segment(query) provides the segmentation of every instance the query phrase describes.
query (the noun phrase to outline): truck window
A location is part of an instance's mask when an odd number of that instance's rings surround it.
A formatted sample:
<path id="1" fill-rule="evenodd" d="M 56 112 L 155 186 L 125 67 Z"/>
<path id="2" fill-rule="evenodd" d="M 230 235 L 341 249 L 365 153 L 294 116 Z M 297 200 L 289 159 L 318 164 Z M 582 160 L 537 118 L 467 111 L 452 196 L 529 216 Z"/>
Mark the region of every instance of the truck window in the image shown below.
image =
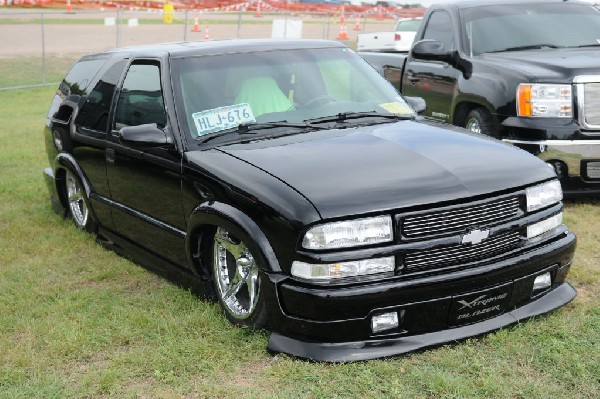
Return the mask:
<path id="1" fill-rule="evenodd" d="M 431 14 L 424 32 L 423 39 L 430 39 L 442 42 L 447 50 L 454 50 L 455 45 L 450 15 L 444 11 L 436 11 Z"/>
<path id="2" fill-rule="evenodd" d="M 141 63 L 135 63 L 130 66 L 128 71 L 121 90 L 117 104 L 115 122 L 115 129 L 119 130 L 124 127 L 155 123 L 160 128 L 166 127 L 166 116 L 160 78 L 160 69 L 157 64 Z"/>
<path id="3" fill-rule="evenodd" d="M 114 92 L 126 62 L 125 60 L 121 60 L 111 67 L 108 70 L 101 78 L 87 97 L 86 101 L 78 113 L 76 120 L 76 125 L 89 129 L 97 131 L 106 132 L 108 127 L 109 114 Z"/>

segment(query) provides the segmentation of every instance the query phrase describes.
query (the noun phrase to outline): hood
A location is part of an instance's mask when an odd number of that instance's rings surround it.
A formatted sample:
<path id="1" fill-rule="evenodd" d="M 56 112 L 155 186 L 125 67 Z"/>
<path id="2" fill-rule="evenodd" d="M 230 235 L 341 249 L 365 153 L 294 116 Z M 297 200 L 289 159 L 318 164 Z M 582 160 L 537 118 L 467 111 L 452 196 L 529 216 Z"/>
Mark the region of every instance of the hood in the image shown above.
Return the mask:
<path id="1" fill-rule="evenodd" d="M 421 121 L 405 121 L 365 127 L 313 132 L 255 142 L 222 146 L 220 150 L 257 167 L 276 177 L 294 188 L 310 200 L 324 219 L 377 212 L 444 201 L 450 201 L 515 188 L 554 177 L 554 172 L 540 160 L 526 152 L 493 139 L 469 133 L 465 130 Z"/>
<path id="2" fill-rule="evenodd" d="M 535 79 L 535 81 L 548 80 L 553 80 L 557 82 L 571 82 L 574 77 L 580 75 L 600 75 L 600 47 L 591 47 L 589 48 L 573 48 L 533 50 L 482 54 L 481 59 L 499 65 L 517 70 Z"/>

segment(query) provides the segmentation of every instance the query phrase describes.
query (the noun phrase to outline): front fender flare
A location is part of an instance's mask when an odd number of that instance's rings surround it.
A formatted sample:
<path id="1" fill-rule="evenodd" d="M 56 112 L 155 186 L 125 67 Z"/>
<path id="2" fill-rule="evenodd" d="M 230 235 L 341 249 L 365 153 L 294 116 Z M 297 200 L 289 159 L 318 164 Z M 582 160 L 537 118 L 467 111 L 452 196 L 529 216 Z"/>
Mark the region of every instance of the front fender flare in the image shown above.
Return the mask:
<path id="1" fill-rule="evenodd" d="M 186 253 L 188 257 L 188 261 L 193 264 L 191 257 L 193 252 L 193 241 L 197 230 L 203 226 L 219 226 L 229 230 L 241 229 L 248 237 L 249 241 L 247 244 L 250 250 L 254 253 L 260 254 L 263 258 L 266 269 L 268 269 L 264 271 L 278 273 L 282 271 L 278 260 L 266 236 L 262 230 L 250 217 L 240 210 L 228 204 L 217 202 L 205 202 L 196 207 L 192 213 L 188 225 L 186 247 Z"/>

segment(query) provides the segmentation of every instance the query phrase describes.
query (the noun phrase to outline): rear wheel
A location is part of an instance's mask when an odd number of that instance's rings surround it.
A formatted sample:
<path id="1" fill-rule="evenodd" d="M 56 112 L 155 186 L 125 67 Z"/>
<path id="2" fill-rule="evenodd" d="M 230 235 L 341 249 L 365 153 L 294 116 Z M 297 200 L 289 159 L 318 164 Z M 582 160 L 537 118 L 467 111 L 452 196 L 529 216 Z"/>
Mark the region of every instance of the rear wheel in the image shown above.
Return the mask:
<path id="1" fill-rule="evenodd" d="M 476 108 L 470 111 L 466 118 L 464 127 L 469 130 L 475 133 L 479 133 L 493 137 L 497 137 L 496 131 L 493 119 L 490 113 L 486 109 L 479 107 L 481 108 Z"/>
<path id="2" fill-rule="evenodd" d="M 239 325 L 246 325 L 256 328 L 261 328 L 266 320 L 266 312 L 260 282 L 258 261 L 244 242 L 220 226 L 216 231 L 213 240 L 212 267 L 215 289 L 218 300 L 228 319 L 233 323 Z"/>
<path id="3" fill-rule="evenodd" d="M 80 229 L 90 232 L 95 232 L 97 227 L 89 208 L 85 191 L 78 177 L 71 172 L 67 170 L 65 184 L 66 196 L 68 203 L 69 211 L 71 218 L 76 226 Z"/>

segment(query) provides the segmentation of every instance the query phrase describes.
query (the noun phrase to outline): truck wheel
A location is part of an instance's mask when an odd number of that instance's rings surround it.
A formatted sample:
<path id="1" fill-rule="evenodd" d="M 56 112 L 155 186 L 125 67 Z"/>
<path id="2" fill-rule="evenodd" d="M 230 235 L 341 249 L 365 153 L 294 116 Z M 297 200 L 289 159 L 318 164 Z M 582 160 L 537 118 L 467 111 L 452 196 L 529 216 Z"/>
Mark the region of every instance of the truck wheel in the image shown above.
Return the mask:
<path id="1" fill-rule="evenodd" d="M 218 227 L 214 236 L 213 242 L 212 263 L 214 284 L 217 298 L 227 318 L 235 325 L 245 325 L 258 329 L 264 326 L 267 316 L 264 296 L 261 290 L 258 261 L 248 248 L 244 242 L 223 228 Z"/>
<path id="2" fill-rule="evenodd" d="M 70 171 L 66 171 L 66 176 L 65 193 L 68 203 L 70 216 L 77 228 L 94 234 L 97 230 L 98 226 L 91 213 L 85 191 L 78 177 Z"/>
<path id="3" fill-rule="evenodd" d="M 480 107 L 481 108 L 476 108 L 470 111 L 466 118 L 464 127 L 469 130 L 475 133 L 479 133 L 493 137 L 497 137 L 496 130 L 494 126 L 494 122 L 489 112 L 485 109 Z"/>

